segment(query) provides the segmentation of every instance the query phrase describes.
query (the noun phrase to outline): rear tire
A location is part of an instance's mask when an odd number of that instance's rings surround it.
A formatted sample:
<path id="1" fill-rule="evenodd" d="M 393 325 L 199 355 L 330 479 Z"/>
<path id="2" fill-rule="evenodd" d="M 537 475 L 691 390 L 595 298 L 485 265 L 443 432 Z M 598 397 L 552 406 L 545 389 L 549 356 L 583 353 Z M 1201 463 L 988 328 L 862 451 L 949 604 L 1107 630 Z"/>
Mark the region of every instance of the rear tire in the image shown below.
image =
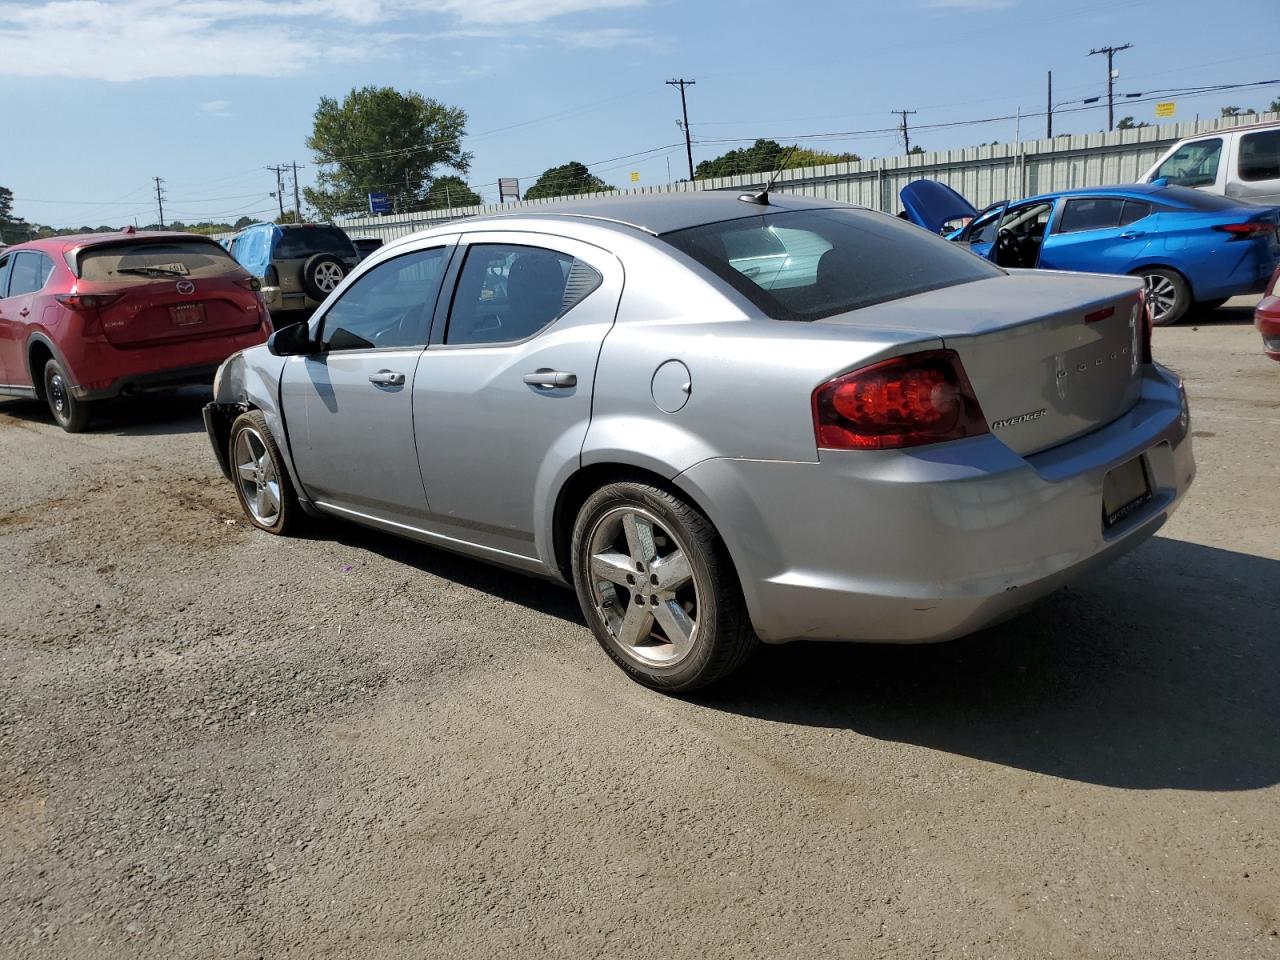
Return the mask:
<path id="1" fill-rule="evenodd" d="M 738 579 L 721 538 L 704 515 L 672 493 L 641 482 L 623 481 L 606 485 L 589 497 L 579 512 L 572 537 L 573 579 L 583 613 L 602 648 L 632 679 L 651 688 L 670 693 L 686 693 L 708 685 L 740 667 L 759 643 L 752 629 Z"/>
<path id="2" fill-rule="evenodd" d="M 1135 274 L 1143 278 L 1146 285 L 1146 296 L 1153 326 L 1162 326 L 1175 324 L 1185 316 L 1192 304 L 1191 290 L 1185 279 L 1176 271 L 1166 268 L 1144 268 Z"/>
<path id="3" fill-rule="evenodd" d="M 65 371 L 57 360 L 51 358 L 46 364 L 43 372 L 44 394 L 55 421 L 63 430 L 69 433 L 82 432 L 87 429 L 89 422 L 89 405 L 87 401 L 77 399 L 73 396 L 70 380 Z"/>
<path id="4" fill-rule="evenodd" d="M 270 432 L 265 418 L 259 410 L 249 410 L 233 422 L 228 443 L 229 463 L 236 494 L 246 518 L 256 527 L 274 535 L 284 535 L 297 525 L 301 511 L 280 451 Z"/>
<path id="5" fill-rule="evenodd" d="M 315 301 L 324 301 L 342 281 L 346 277 L 347 267 L 336 255 L 325 253 L 317 253 L 309 258 L 303 265 L 301 279 L 305 292 Z"/>

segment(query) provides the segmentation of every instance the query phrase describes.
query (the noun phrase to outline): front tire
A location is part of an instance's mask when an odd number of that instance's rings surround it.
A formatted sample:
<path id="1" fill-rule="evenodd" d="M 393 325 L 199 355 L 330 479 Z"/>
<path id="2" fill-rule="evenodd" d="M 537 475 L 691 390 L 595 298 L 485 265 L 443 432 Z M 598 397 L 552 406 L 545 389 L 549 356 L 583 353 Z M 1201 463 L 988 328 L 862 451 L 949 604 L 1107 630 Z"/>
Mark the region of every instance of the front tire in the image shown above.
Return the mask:
<path id="1" fill-rule="evenodd" d="M 56 422 L 65 431 L 71 433 L 82 432 L 87 429 L 89 422 L 89 404 L 85 401 L 77 399 L 72 394 L 70 379 L 61 365 L 56 359 L 50 359 L 46 364 L 43 372 L 44 394 L 50 410 Z"/>
<path id="2" fill-rule="evenodd" d="M 236 494 L 245 515 L 254 526 L 274 535 L 285 535 L 298 521 L 300 508 L 281 454 L 260 411 L 250 410 L 238 417 L 232 425 L 229 440 L 229 462 Z"/>
<path id="3" fill-rule="evenodd" d="M 583 613 L 602 648 L 634 681 L 668 693 L 686 693 L 707 685 L 737 669 L 758 644 L 748 617 L 737 576 L 720 537 L 705 516 L 677 496 L 649 484 L 625 481 L 606 485 L 590 496 L 579 512 L 573 531 L 572 556 L 574 583 Z"/>
<path id="4" fill-rule="evenodd" d="M 1175 324 L 1185 316 L 1192 304 L 1191 289 L 1182 275 L 1173 270 L 1165 268 L 1146 268 L 1136 274 L 1144 279 L 1147 301 L 1153 326 L 1162 326 Z"/>

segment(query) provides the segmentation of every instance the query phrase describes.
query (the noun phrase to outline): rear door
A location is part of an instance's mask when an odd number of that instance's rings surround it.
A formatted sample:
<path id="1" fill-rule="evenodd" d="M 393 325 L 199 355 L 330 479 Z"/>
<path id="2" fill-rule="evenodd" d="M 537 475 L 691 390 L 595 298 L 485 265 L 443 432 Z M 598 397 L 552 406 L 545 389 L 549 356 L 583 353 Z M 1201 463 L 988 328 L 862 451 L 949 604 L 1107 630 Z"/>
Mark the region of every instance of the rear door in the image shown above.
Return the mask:
<path id="1" fill-rule="evenodd" d="M 423 354 L 414 383 L 412 420 L 434 527 L 442 534 L 526 558 L 536 558 L 533 524 L 536 503 L 548 497 L 555 472 L 579 457 L 590 418 L 593 383 L 600 344 L 614 322 L 623 284 L 622 266 L 613 254 L 584 242 L 539 234 L 489 232 L 465 234 L 458 253 L 462 265 L 446 324 L 434 333 L 431 347 Z"/>
<path id="2" fill-rule="evenodd" d="M 1237 155 L 1231 177 L 1227 186 L 1227 195 L 1252 202 L 1268 204 L 1280 204 L 1280 128 L 1241 134 L 1238 138 Z"/>
<path id="3" fill-rule="evenodd" d="M 1074 197 L 1061 199 L 1041 252 L 1040 267 L 1047 269 L 1110 273 L 1128 273 L 1149 246 L 1153 238 L 1151 214 L 1153 209 L 1148 202 L 1112 196 Z"/>
<path id="4" fill-rule="evenodd" d="M 310 498 L 324 506 L 367 518 L 404 523 L 418 523 L 428 508 L 414 444 L 411 392 L 420 355 L 426 344 L 441 284 L 456 238 L 434 238 L 431 245 L 385 260 L 354 279 L 312 322 L 315 337 L 325 345 L 322 353 L 288 358 L 281 378 L 281 400 L 295 464 L 301 483 Z"/>

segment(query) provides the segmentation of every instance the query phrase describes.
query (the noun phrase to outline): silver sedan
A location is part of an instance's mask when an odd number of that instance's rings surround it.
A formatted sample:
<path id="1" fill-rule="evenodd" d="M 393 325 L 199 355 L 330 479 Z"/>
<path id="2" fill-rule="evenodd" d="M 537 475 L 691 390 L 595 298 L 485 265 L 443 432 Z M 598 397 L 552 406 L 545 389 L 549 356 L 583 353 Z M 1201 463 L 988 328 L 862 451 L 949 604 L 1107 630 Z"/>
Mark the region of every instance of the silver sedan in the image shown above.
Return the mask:
<path id="1" fill-rule="evenodd" d="M 1151 536 L 1173 511 L 1194 477 L 1185 393 L 1178 378 L 1154 362 L 1140 282 L 1131 278 L 1002 270 L 907 223 L 861 208 L 795 197 L 708 192 L 574 201 L 449 224 L 390 243 L 361 263 L 306 324 L 287 328 L 223 364 L 205 417 L 213 448 L 251 523 L 284 534 L 304 515 L 345 519 L 574 586 L 588 623 L 605 651 L 637 681 L 671 692 L 694 690 L 730 672 L 760 643 L 805 639 L 928 643 L 958 637 L 1004 617 Z"/>

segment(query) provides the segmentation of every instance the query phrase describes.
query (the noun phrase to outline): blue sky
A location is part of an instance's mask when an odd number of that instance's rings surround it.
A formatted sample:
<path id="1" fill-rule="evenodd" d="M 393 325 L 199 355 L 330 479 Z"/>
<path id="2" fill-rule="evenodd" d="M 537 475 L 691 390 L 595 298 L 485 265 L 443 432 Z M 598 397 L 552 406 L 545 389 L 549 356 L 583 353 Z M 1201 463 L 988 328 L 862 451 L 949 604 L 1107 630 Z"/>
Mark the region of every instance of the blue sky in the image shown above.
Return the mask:
<path id="1" fill-rule="evenodd" d="M 1117 58 L 1119 92 L 1277 79 L 1274 0 L 961 0 L 789 0 L 148 0 L 0 0 L 0 77 L 7 91 L 0 182 L 14 191 L 19 216 L 56 226 L 154 220 L 153 175 L 165 178 L 167 218 L 189 221 L 272 214 L 275 177 L 265 166 L 298 160 L 304 186 L 314 171 L 304 143 L 318 98 L 370 83 L 415 90 L 467 110 L 473 165 L 467 179 L 490 201 L 499 176 L 520 176 L 524 188 L 545 168 L 578 159 L 610 183 L 627 186 L 633 169 L 647 185 L 686 174 L 677 92 L 663 81 L 680 76 L 697 80 L 688 93 L 695 163 L 763 135 L 772 138 L 878 130 L 892 125 L 896 108 L 916 108 L 914 142 L 934 150 L 1014 137 L 1014 121 L 929 130 L 925 125 L 1044 110 L 1046 69 L 1053 69 L 1057 102 L 1097 95 L 1105 88 L 1105 64 L 1088 49 L 1107 44 L 1135 44 Z M 1263 108 L 1280 93 L 1279 86 L 1178 100 L 1178 120 L 1213 115 L 1226 103 Z M 806 140 L 806 146 L 878 156 L 902 151 L 893 134 L 873 133 Z M 1094 132 L 1105 125 L 1105 109 L 1058 116 L 1055 132 Z M 1136 103 L 1120 110 L 1151 121 L 1152 103 Z M 1043 118 L 1025 121 L 1024 136 L 1043 134 Z"/>

